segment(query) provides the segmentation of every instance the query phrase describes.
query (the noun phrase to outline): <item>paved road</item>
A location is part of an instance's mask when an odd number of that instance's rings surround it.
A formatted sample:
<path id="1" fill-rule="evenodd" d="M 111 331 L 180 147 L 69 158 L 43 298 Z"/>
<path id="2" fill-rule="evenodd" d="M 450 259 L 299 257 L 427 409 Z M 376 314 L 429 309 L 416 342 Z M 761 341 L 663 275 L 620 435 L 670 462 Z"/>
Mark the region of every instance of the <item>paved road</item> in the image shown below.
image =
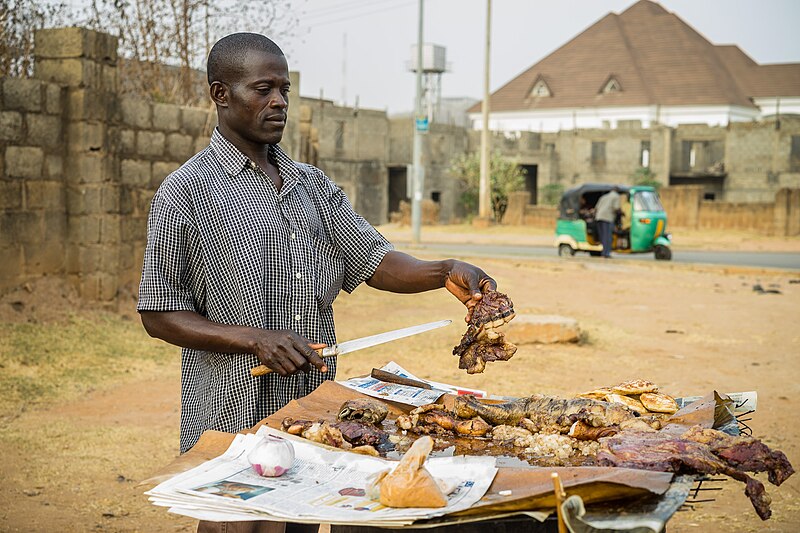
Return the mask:
<path id="1" fill-rule="evenodd" d="M 686 250 L 673 250 L 673 261 L 683 263 L 774 268 L 800 271 L 800 253 L 763 252 L 744 252 L 736 251 L 726 252 Z M 412 247 L 410 242 L 394 241 L 399 249 L 422 250 L 441 253 L 448 256 L 513 257 L 519 258 L 532 257 L 539 258 L 543 257 L 558 258 L 557 251 L 554 247 L 538 246 L 463 244 L 429 243 Z M 614 258 L 625 261 L 655 261 L 652 253 L 631 255 L 614 254 Z M 588 254 L 579 252 L 576 257 L 590 258 Z M 598 257 L 590 260 L 600 260 Z"/>

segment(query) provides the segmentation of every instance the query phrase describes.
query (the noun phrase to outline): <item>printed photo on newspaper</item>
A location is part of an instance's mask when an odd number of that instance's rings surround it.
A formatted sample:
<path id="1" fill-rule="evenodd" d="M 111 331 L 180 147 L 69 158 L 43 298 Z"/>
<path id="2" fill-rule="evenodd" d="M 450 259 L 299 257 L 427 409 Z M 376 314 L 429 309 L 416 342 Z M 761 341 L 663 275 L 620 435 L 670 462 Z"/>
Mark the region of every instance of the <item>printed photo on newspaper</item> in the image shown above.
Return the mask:
<path id="1" fill-rule="evenodd" d="M 290 470 L 282 476 L 273 478 L 257 476 L 247 460 L 247 455 L 264 435 L 287 436 L 264 425 L 256 434 L 238 434 L 224 454 L 162 483 L 146 493 L 155 505 L 169 507 L 170 512 L 205 520 L 228 521 L 261 519 L 340 524 L 379 524 L 385 526 L 400 526 L 418 519 L 430 518 L 469 508 L 486 493 L 497 472 L 494 457 L 451 457 L 429 458 L 425 465 L 433 476 L 445 480 L 456 489 L 448 495 L 447 506 L 442 508 L 388 508 L 369 498 L 366 489 L 370 475 L 394 467 L 395 461 L 326 449 L 306 441 L 291 439 L 295 452 L 295 459 Z"/>

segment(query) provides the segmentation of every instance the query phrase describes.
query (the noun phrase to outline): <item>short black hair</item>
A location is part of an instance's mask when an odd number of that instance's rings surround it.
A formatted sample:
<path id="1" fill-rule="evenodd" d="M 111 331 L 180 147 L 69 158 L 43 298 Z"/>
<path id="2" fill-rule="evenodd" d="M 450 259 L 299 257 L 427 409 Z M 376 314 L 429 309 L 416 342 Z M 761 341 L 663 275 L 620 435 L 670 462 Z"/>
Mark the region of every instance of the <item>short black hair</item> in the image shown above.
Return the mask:
<path id="1" fill-rule="evenodd" d="M 234 80 L 240 73 L 247 51 L 260 51 L 279 56 L 285 55 L 278 45 L 264 35 L 254 33 L 242 32 L 228 35 L 216 42 L 209 53 L 207 64 L 207 74 L 209 86 L 215 81 L 223 82 Z"/>

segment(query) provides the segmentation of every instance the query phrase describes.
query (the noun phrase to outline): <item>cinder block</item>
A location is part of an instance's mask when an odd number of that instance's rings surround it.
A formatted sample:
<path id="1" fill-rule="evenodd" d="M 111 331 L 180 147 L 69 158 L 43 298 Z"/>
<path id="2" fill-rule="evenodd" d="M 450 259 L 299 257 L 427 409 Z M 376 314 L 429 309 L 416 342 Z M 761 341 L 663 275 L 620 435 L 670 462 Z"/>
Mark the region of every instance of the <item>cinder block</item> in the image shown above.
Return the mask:
<path id="1" fill-rule="evenodd" d="M 18 288 L 21 285 L 20 281 L 24 272 L 24 256 L 22 247 L 16 243 L 12 244 L 2 244 L 6 238 L 0 233 L 0 257 L 3 257 L 3 261 L 0 261 L 0 293 L 4 293 L 8 289 Z"/>
<path id="2" fill-rule="evenodd" d="M 45 86 L 45 101 L 44 110 L 49 114 L 54 114 L 59 115 L 63 112 L 64 90 L 59 84 L 46 83 Z"/>
<path id="3" fill-rule="evenodd" d="M 59 147 L 62 143 L 62 126 L 61 117 L 57 115 L 48 115 L 33 113 L 27 113 L 25 118 L 27 123 L 27 144 L 37 146 L 41 146 L 47 148 L 54 148 Z"/>
<path id="4" fill-rule="evenodd" d="M 75 153 L 70 156 L 67 161 L 66 176 L 67 181 L 72 184 L 99 183 L 110 179 L 109 158 L 104 154 L 97 152 L 91 152 L 87 153 Z"/>
<path id="5" fill-rule="evenodd" d="M 63 242 L 55 241 L 50 241 L 37 245 L 28 245 L 24 246 L 24 250 L 25 272 L 30 275 L 52 275 L 62 273 L 66 266 L 65 247 Z"/>
<path id="6" fill-rule="evenodd" d="M 194 148 L 193 153 L 198 153 L 208 147 L 210 143 L 210 137 L 206 136 L 197 136 L 194 141 Z"/>
<path id="7" fill-rule="evenodd" d="M 36 79 L 7 77 L 3 79 L 3 99 L 4 109 L 10 110 L 33 111 L 40 111 L 42 108 L 42 82 Z"/>
<path id="8" fill-rule="evenodd" d="M 102 185 L 88 184 L 90 185 L 82 184 L 84 185 L 69 187 L 66 192 L 66 203 L 68 211 L 72 216 L 83 215 L 99 215 L 104 213 L 102 197 Z"/>
<path id="9" fill-rule="evenodd" d="M 67 243 L 67 227 L 68 215 L 61 205 L 61 209 L 44 212 L 45 235 L 44 238 L 46 242 L 57 242 Z"/>
<path id="10" fill-rule="evenodd" d="M 140 187 L 144 187 L 150 185 L 151 173 L 151 162 L 132 159 L 125 159 L 121 161 L 120 178 L 120 183 Z"/>
<path id="11" fill-rule="evenodd" d="M 68 222 L 68 242 L 78 244 L 95 244 L 100 242 L 100 231 L 102 215 L 70 215 Z"/>
<path id="12" fill-rule="evenodd" d="M 120 236 L 121 242 L 134 243 L 134 246 L 144 248 L 144 244 L 147 236 L 147 221 L 145 216 L 125 216 L 121 218 L 120 227 Z M 141 267 L 141 263 L 137 266 Z"/>
<path id="13" fill-rule="evenodd" d="M 19 142 L 22 138 L 22 114 L 15 111 L 2 111 L 0 114 L 0 141 L 4 141 Z"/>
<path id="14" fill-rule="evenodd" d="M 165 142 L 165 134 L 161 132 L 139 131 L 137 135 L 137 152 L 139 155 L 151 157 L 160 157 L 164 154 Z"/>
<path id="15" fill-rule="evenodd" d="M 98 76 L 99 70 L 97 63 L 87 59 L 39 59 L 35 65 L 35 76 L 37 79 L 61 84 L 73 87 L 84 86 L 100 88 L 102 82 Z"/>
<path id="16" fill-rule="evenodd" d="M 9 181 L 5 180 L 0 180 L 0 209 L 5 210 L 17 210 L 22 208 L 22 182 L 18 180 Z"/>
<path id="17" fill-rule="evenodd" d="M 114 245 L 120 242 L 121 231 L 120 226 L 120 219 L 118 215 L 113 215 L 109 214 L 104 217 L 101 222 L 101 242 L 105 245 Z M 116 264 L 116 254 L 118 253 L 116 246 L 112 247 L 114 255 L 114 267 Z M 104 263 L 104 269 L 110 271 L 111 271 L 110 266 Z"/>
<path id="18" fill-rule="evenodd" d="M 43 167 L 43 151 L 40 147 L 17 146 L 7 146 L 5 153 L 5 160 L 6 174 L 10 177 L 14 178 L 33 179 L 41 179 Z"/>
<path id="19" fill-rule="evenodd" d="M 517 314 L 515 318 L 506 325 L 507 338 L 515 344 L 550 343 L 560 343 L 577 342 L 580 337 L 580 329 L 576 319 L 555 315 L 523 315 Z"/>
<path id="20" fill-rule="evenodd" d="M 40 211 L 18 211 L 5 213 L 0 218 L 0 233 L 7 233 L 13 236 L 18 243 L 39 243 L 43 241 L 44 233 L 44 214 Z"/>
<path id="21" fill-rule="evenodd" d="M 171 162 L 153 162 L 153 172 L 150 186 L 154 189 L 158 188 L 166 177 L 181 166 L 181 163 Z"/>
<path id="22" fill-rule="evenodd" d="M 209 118 L 210 111 L 206 109 L 185 106 L 181 108 L 181 121 L 183 131 L 194 136 L 201 135 L 206 135 L 206 125 L 209 124 L 209 132 L 216 124 L 215 111 L 211 111 L 215 117 Z"/>
<path id="23" fill-rule="evenodd" d="M 313 112 L 311 107 L 307 105 L 302 105 L 299 110 L 299 122 L 309 122 L 312 120 L 312 116 Z"/>
<path id="24" fill-rule="evenodd" d="M 63 159 L 61 155 L 47 154 L 44 161 L 44 169 L 43 174 L 45 178 L 53 180 L 63 180 Z"/>
<path id="25" fill-rule="evenodd" d="M 117 38 L 111 35 L 79 27 L 68 27 L 36 30 L 34 35 L 35 41 L 35 54 L 37 58 L 77 58 L 81 57 L 104 60 L 117 61 Z"/>
<path id="26" fill-rule="evenodd" d="M 69 119 L 75 121 L 83 120 L 108 121 L 111 116 L 110 108 L 113 101 L 113 95 L 107 92 L 88 87 L 72 88 L 67 89 L 68 113 Z"/>
<path id="27" fill-rule="evenodd" d="M 121 113 L 121 117 L 123 124 L 144 129 L 149 129 L 152 127 L 151 116 L 151 106 L 147 101 L 136 98 L 128 97 L 124 97 L 119 100 L 119 109 Z"/>
<path id="28" fill-rule="evenodd" d="M 153 189 L 138 189 L 133 193 L 134 203 L 134 214 L 146 217 L 150 213 L 150 208 L 155 192 Z"/>
<path id="29" fill-rule="evenodd" d="M 120 155 L 127 156 L 135 154 L 136 146 L 136 134 L 135 130 L 129 129 L 123 129 L 118 131 L 117 142 L 118 150 Z"/>
<path id="30" fill-rule="evenodd" d="M 189 159 L 195 153 L 193 150 L 193 137 L 191 136 L 179 133 L 172 133 L 167 136 L 166 143 L 167 155 L 176 160 L 180 160 L 184 161 Z"/>
<path id="31" fill-rule="evenodd" d="M 102 152 L 106 150 L 106 138 L 107 128 L 105 123 L 80 121 L 73 121 L 68 124 L 67 129 L 68 148 L 70 152 Z"/>
<path id="32" fill-rule="evenodd" d="M 64 210 L 66 204 L 64 187 L 62 183 L 50 181 L 27 181 L 25 184 L 26 195 L 25 200 L 27 209 Z"/>
<path id="33" fill-rule="evenodd" d="M 153 106 L 153 128 L 162 131 L 175 131 L 179 129 L 181 125 L 180 116 L 181 108 L 177 105 L 155 103 Z"/>

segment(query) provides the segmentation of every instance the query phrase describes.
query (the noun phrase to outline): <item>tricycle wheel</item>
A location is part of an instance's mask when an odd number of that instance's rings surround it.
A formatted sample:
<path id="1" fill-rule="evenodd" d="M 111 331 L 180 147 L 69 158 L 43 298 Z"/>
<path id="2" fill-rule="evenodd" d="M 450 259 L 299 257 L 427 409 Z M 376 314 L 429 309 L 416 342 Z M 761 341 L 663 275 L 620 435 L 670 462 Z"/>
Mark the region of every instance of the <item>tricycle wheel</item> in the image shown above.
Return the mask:
<path id="1" fill-rule="evenodd" d="M 669 247 L 662 245 L 657 245 L 654 250 L 655 258 L 657 260 L 671 260 L 672 255 Z"/>
<path id="2" fill-rule="evenodd" d="M 563 243 L 558 246 L 558 255 L 562 257 L 570 256 L 574 256 L 576 252 L 569 244 Z"/>
<path id="3" fill-rule="evenodd" d="M 600 251 L 589 251 L 590 256 L 594 257 L 598 257 L 602 255 L 602 252 Z"/>

